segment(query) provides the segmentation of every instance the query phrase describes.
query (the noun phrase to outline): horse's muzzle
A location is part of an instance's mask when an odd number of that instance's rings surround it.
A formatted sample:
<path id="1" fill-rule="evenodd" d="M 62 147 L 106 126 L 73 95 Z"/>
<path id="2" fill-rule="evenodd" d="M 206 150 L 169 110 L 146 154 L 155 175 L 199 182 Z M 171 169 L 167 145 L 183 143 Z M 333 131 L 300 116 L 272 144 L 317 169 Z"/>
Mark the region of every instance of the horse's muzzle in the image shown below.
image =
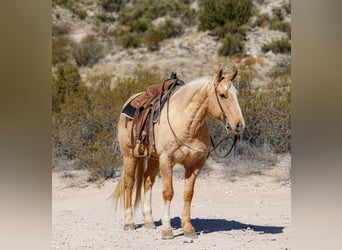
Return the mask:
<path id="1" fill-rule="evenodd" d="M 241 122 L 239 122 L 236 124 L 235 129 L 232 129 L 228 122 L 225 123 L 225 127 L 228 135 L 230 133 L 237 134 L 241 134 L 243 132 L 244 126 Z"/>

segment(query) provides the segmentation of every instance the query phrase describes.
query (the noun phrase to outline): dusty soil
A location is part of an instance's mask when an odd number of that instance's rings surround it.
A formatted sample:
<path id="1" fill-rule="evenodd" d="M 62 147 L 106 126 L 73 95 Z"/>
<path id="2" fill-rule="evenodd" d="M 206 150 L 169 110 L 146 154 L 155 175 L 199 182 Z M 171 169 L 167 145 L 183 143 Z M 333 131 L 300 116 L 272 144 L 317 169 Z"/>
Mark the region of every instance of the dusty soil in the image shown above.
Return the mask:
<path id="1" fill-rule="evenodd" d="M 226 173 L 229 166 L 225 166 L 209 161 L 198 178 L 195 188 L 195 193 L 192 205 L 192 222 L 198 234 L 198 239 L 192 240 L 184 237 L 180 222 L 183 204 L 182 197 L 184 183 L 182 166 L 176 166 L 174 173 L 174 188 L 175 194 L 171 206 L 171 215 L 175 238 L 171 240 L 162 240 L 160 219 L 163 208 L 162 196 L 161 192 L 162 186 L 161 179 L 157 178 L 153 191 L 153 213 L 157 228 L 148 230 L 142 226 L 143 220 L 140 207 L 136 210 L 135 215 L 136 231 L 123 231 L 123 210 L 121 205 L 115 215 L 111 195 L 119 179 L 112 179 L 99 184 L 87 182 L 87 172 L 83 171 L 61 172 L 54 172 L 52 176 L 52 245 L 53 249 L 182 249 L 290 249 L 291 229 L 291 185 L 289 176 L 290 164 L 290 156 L 284 156 L 275 167 L 268 168 L 253 175 L 229 177 Z"/>

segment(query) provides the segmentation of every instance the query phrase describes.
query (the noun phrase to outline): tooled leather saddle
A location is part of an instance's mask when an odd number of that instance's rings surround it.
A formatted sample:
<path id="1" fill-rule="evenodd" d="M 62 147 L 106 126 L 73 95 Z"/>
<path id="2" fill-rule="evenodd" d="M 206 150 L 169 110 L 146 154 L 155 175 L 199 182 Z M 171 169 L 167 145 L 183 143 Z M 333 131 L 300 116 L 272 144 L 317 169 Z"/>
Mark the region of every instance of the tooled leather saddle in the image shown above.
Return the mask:
<path id="1" fill-rule="evenodd" d="M 132 145 L 135 145 L 132 150 L 133 157 L 140 158 L 151 157 L 152 152 L 155 151 L 154 144 L 154 123 L 158 121 L 163 107 L 166 102 L 177 88 L 185 84 L 182 80 L 178 79 L 176 73 L 172 71 L 170 78 L 159 84 L 149 86 L 144 93 L 140 94 L 127 104 L 121 111 L 124 115 L 133 120 L 132 133 L 131 132 Z"/>

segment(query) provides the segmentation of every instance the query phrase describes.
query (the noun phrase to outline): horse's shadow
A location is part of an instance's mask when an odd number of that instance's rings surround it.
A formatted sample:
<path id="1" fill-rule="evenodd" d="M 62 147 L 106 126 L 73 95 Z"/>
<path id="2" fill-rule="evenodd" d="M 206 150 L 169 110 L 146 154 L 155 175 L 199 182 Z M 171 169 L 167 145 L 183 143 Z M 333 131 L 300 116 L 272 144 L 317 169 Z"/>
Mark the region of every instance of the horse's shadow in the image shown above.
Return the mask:
<path id="1" fill-rule="evenodd" d="M 274 234 L 283 233 L 284 227 L 278 226 L 264 226 L 248 224 L 245 224 L 234 220 L 230 221 L 223 219 L 211 219 L 213 218 L 206 219 L 196 218 L 191 220 L 192 224 L 195 228 L 197 233 L 201 232 L 204 234 L 216 232 L 228 231 L 235 230 L 250 230 L 264 234 Z M 181 224 L 181 220 L 178 216 L 171 219 L 171 225 L 174 229 L 178 229 L 182 227 Z M 156 226 L 161 226 L 161 220 L 155 222 Z"/>

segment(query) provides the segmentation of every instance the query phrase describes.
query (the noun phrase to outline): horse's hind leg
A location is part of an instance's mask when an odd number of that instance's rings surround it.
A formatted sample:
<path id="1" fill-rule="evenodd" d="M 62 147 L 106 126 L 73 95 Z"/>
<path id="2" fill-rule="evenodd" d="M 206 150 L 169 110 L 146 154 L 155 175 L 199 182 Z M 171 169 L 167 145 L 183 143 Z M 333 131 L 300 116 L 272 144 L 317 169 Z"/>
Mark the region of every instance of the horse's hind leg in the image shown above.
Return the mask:
<path id="1" fill-rule="evenodd" d="M 156 176 L 159 170 L 159 160 L 150 158 L 152 159 L 148 159 L 147 169 L 144 176 L 144 195 L 143 206 L 142 210 L 144 218 L 144 224 L 145 228 L 152 228 L 152 229 L 156 228 L 152 215 L 152 208 L 151 204 L 152 198 L 152 187 L 154 183 L 155 179 Z"/>
<path id="2" fill-rule="evenodd" d="M 182 217 L 182 225 L 185 237 L 193 238 L 197 238 L 197 235 L 194 228 L 191 223 L 191 219 L 190 214 L 191 203 L 193 196 L 195 182 L 197 177 L 204 165 L 206 159 L 200 159 L 196 164 L 189 166 L 185 166 L 185 177 L 184 198 L 184 207 Z"/>
<path id="3" fill-rule="evenodd" d="M 124 222 L 124 230 L 128 230 L 135 229 L 134 223 L 133 221 L 132 200 L 132 193 L 135 180 L 135 175 L 136 161 L 137 160 L 132 157 L 126 156 L 125 155 L 123 159 L 124 169 L 124 177 L 125 197 L 125 201 Z"/>

